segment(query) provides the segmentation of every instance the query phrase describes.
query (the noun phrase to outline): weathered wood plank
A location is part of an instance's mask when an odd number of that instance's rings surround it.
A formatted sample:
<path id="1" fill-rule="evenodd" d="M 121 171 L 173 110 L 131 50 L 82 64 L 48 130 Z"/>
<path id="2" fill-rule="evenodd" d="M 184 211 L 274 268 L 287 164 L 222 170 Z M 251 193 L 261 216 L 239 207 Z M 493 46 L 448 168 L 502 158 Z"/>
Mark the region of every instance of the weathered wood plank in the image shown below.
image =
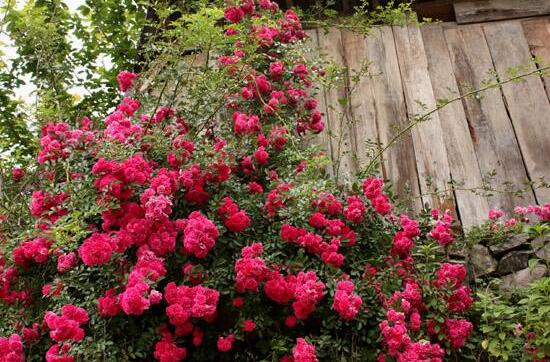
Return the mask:
<path id="1" fill-rule="evenodd" d="M 460 190 L 474 188 L 482 184 L 482 177 L 474 147 L 470 134 L 465 112 L 461 102 L 453 102 L 438 111 L 453 181 L 459 183 L 460 187 L 455 192 L 456 203 L 458 208 L 461 222 L 466 229 L 479 223 L 479 221 L 487 217 L 489 206 L 485 198 L 470 191 Z M 459 89 L 455 79 L 452 65 L 447 48 L 446 42 L 441 25 L 429 25 L 421 27 L 425 48 L 432 87 L 436 99 L 450 99 L 459 95 Z"/>
<path id="2" fill-rule="evenodd" d="M 493 188 L 502 189 L 502 185 L 509 183 L 516 187 L 522 187 L 528 180 L 518 144 L 499 89 L 489 89 L 479 96 L 475 97 L 467 97 L 462 100 L 465 109 L 470 131 L 480 168 L 483 176 L 493 175 L 491 181 Z M 488 79 L 488 72 L 493 70 L 493 65 L 490 53 L 481 26 L 471 25 L 458 28 L 446 28 L 444 32 L 456 79 L 462 94 L 472 89 L 479 89 L 484 81 Z M 535 201 L 533 192 L 528 192 L 521 197 L 508 193 L 495 193 L 488 201 L 490 207 L 503 209 L 508 212 L 512 212 L 515 205 L 531 203 Z"/>
<path id="3" fill-rule="evenodd" d="M 454 6 L 456 21 L 460 24 L 517 18 L 542 15 L 550 14 L 550 1 L 546 0 L 479 0 L 473 1 L 454 2 Z"/>
<path id="4" fill-rule="evenodd" d="M 530 76 L 519 82 L 512 82 L 502 85 L 502 89 L 522 154 L 528 174 L 532 181 L 542 178 L 550 182 L 550 144 L 549 140 L 550 130 L 550 104 L 540 77 L 536 76 Z M 520 23 L 516 22 L 502 22 L 484 25 L 484 29 L 495 68 L 501 80 L 510 76 L 507 71 L 508 68 L 521 66 L 522 71 L 528 72 L 537 69 L 531 61 L 531 54 Z M 550 188 L 537 188 L 535 193 L 538 203 L 550 202 Z"/>
<path id="5" fill-rule="evenodd" d="M 532 55 L 542 60 L 542 62 L 538 67 L 550 65 L 550 18 L 543 18 L 545 19 L 527 20 L 522 23 L 525 36 L 529 46 Z M 543 77 L 547 94 L 550 100 L 550 75 L 546 75 Z"/>
<path id="6" fill-rule="evenodd" d="M 349 85 L 350 89 L 349 100 L 349 113 L 352 124 L 352 138 L 351 136 L 353 155 L 360 171 L 365 168 L 376 150 L 376 146 L 379 141 L 376 120 L 376 111 L 371 79 L 365 74 L 360 74 L 367 64 L 368 66 L 368 61 L 365 37 L 361 34 L 356 33 L 349 31 L 342 31 L 342 39 L 344 50 L 344 56 L 348 69 Z"/>
<path id="7" fill-rule="evenodd" d="M 323 114 L 323 118 L 325 125 L 325 130 L 314 137 L 312 141 L 324 152 L 328 160 L 332 160 L 332 154 L 330 138 L 328 132 L 330 128 L 330 120 L 328 117 L 328 110 L 325 91 L 320 85 L 316 85 L 319 89 L 316 98 L 318 105 L 318 110 Z M 309 59 L 314 59 L 319 56 L 319 30 L 315 29 L 310 29 L 305 31 L 309 37 L 306 43 L 306 45 L 310 50 L 307 55 Z M 327 173 L 330 177 L 334 177 L 332 164 L 325 168 Z"/>
<path id="8" fill-rule="evenodd" d="M 325 90 L 325 94 L 327 107 L 327 117 L 331 126 L 327 129 L 331 145 L 334 174 L 340 182 L 348 182 L 353 179 L 357 171 L 357 165 L 353 156 L 351 136 L 352 132 L 352 128 L 349 119 L 348 111 L 347 107 L 341 105 L 340 100 L 346 98 L 346 90 L 345 85 L 338 86 Z M 334 60 L 337 64 L 345 66 L 343 55 L 343 47 L 340 29 L 332 28 L 327 32 L 320 30 L 318 34 L 320 49 L 330 58 Z"/>
<path id="9" fill-rule="evenodd" d="M 396 134 L 398 130 L 406 126 L 407 122 L 406 108 L 399 70 L 399 66 L 391 27 L 383 26 L 372 30 L 366 39 L 367 53 L 368 58 L 372 63 L 373 76 L 371 80 L 376 116 L 379 139 L 383 145 L 387 145 Z M 414 147 L 411 134 L 406 133 L 382 155 L 382 166 L 384 178 L 391 180 L 394 192 L 398 195 L 411 197 L 411 201 L 408 205 L 418 211 L 422 208 L 414 152 Z"/>
<path id="10" fill-rule="evenodd" d="M 444 192 L 448 187 L 448 183 L 451 179 L 451 175 L 439 115 L 435 112 L 428 120 L 417 124 L 411 131 L 413 140 L 420 187 L 423 202 L 433 207 L 456 211 L 453 198 L 450 192 Z M 421 34 L 418 26 L 408 26 L 404 27 L 393 27 L 394 36 L 409 119 L 413 120 L 420 115 L 436 107 L 435 99 L 427 67 L 427 59 Z"/>

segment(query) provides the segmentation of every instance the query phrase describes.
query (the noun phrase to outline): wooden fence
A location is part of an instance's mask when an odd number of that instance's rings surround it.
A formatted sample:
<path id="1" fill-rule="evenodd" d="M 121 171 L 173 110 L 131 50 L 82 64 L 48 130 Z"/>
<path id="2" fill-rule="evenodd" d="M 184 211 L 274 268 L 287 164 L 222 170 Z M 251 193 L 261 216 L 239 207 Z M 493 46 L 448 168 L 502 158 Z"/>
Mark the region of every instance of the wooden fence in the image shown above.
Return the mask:
<path id="1" fill-rule="evenodd" d="M 550 17 L 465 25 L 447 23 L 401 27 L 384 26 L 375 29 L 367 36 L 336 29 L 310 31 L 311 42 L 335 61 L 347 67 L 350 75 L 364 63 L 365 59 L 370 62 L 370 76 L 362 79 L 350 95 L 349 84 L 323 91 L 319 98 L 328 132 L 319 139 L 334 164 L 330 171 L 342 180 L 350 178 L 366 166 L 371 148 L 367 141 L 385 145 L 416 116 L 436 108 L 438 99 L 451 99 L 484 86 L 491 73 L 501 81 L 510 78 L 509 67 L 523 66 L 519 72 L 530 72 L 537 69 L 531 58 L 536 56 L 550 61 Z M 541 177 L 550 180 L 550 78 L 534 75 L 520 81 L 507 83 L 477 95 L 460 99 L 431 114 L 430 120 L 417 125 L 384 153 L 380 170 L 385 178 L 391 180 L 396 193 L 410 197 L 411 206 L 417 209 L 424 205 L 451 208 L 467 228 L 486 216 L 489 208 L 498 208 L 510 212 L 515 205 L 550 203 L 550 189 L 528 187 L 521 196 L 511 192 L 497 192 L 489 196 L 470 191 L 481 187 L 489 181 L 496 190 L 525 187 L 525 183 L 538 182 Z M 348 95 L 349 103 L 338 102 Z M 451 181 L 460 186 L 450 187 Z"/>

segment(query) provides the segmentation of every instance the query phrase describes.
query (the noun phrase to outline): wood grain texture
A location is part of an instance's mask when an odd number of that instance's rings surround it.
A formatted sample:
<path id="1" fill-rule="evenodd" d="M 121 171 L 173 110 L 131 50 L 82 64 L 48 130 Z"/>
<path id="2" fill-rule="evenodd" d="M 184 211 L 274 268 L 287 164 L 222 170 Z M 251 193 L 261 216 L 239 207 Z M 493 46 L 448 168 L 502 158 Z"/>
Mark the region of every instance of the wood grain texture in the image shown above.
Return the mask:
<path id="1" fill-rule="evenodd" d="M 528 179 L 514 131 L 506 110 L 500 89 L 489 89 L 479 96 L 473 96 L 462 99 L 480 169 L 484 177 L 494 173 L 491 182 L 493 187 L 501 189 L 503 184 L 510 183 L 515 187 L 522 187 Z M 470 25 L 457 28 L 446 28 L 444 32 L 456 79 L 462 94 L 471 89 L 479 89 L 484 81 L 488 79 L 490 71 L 494 71 L 491 57 L 482 27 L 475 25 Z M 535 202 L 534 194 L 529 192 L 520 197 L 507 193 L 495 193 L 488 201 L 490 207 L 512 212 L 515 205 L 521 205 Z"/>
<path id="2" fill-rule="evenodd" d="M 436 112 L 427 120 L 416 125 L 411 132 L 414 145 L 420 187 L 423 203 L 436 208 L 455 210 L 454 203 L 450 192 L 444 192 L 448 187 L 451 176 L 448 158 L 438 113 Z M 397 53 L 407 108 L 408 116 L 410 121 L 436 107 L 436 101 L 432 88 L 422 36 L 419 27 L 414 25 L 403 27 L 393 27 Z"/>
<path id="3" fill-rule="evenodd" d="M 502 85 L 502 91 L 506 100 L 506 105 L 510 115 L 528 174 L 533 181 L 543 178 L 550 182 L 550 143 L 548 139 L 550 132 L 550 104 L 540 76 L 530 76 L 518 82 L 512 82 Z M 484 29 L 495 68 L 501 80 L 511 76 L 507 73 L 508 68 L 521 66 L 521 71 L 526 72 L 536 70 L 535 65 L 531 63 L 530 51 L 520 23 L 516 22 L 503 22 L 484 25 Z M 550 202 L 550 188 L 539 188 L 534 190 L 538 202 L 542 204 Z"/>
<path id="4" fill-rule="evenodd" d="M 482 183 L 482 177 L 468 125 L 465 112 L 461 102 L 453 102 L 438 111 L 453 181 L 461 185 L 455 192 L 456 203 L 458 208 L 462 224 L 466 229 L 479 223 L 479 221 L 487 217 L 489 208 L 486 198 L 470 191 L 460 190 L 460 188 L 465 189 L 479 187 Z M 447 48 L 442 25 L 427 25 L 420 28 L 423 37 L 432 87 L 436 99 L 450 99 L 459 95 L 459 89 L 455 79 L 452 65 Z"/>
<path id="5" fill-rule="evenodd" d="M 457 23 L 461 24 L 479 22 L 518 18 L 550 14 L 550 1 L 546 0 L 477 0 L 475 1 L 468 1 L 456 2 L 453 4 Z"/>
<path id="6" fill-rule="evenodd" d="M 550 65 L 550 18 L 542 18 L 544 19 L 527 20 L 522 22 L 524 33 L 532 55 L 542 60 L 542 62 L 538 67 Z M 550 72 L 546 72 L 547 75 L 543 76 L 546 91 L 550 100 Z"/>
<path id="7" fill-rule="evenodd" d="M 330 125 L 327 132 L 330 139 L 334 174 L 340 182 L 346 183 L 352 181 L 357 171 L 357 162 L 353 156 L 352 139 L 352 126 L 349 121 L 348 108 L 340 103 L 340 99 L 344 99 L 347 96 L 345 83 L 329 89 L 325 89 L 325 96 L 327 107 L 327 115 Z M 330 59 L 334 60 L 337 64 L 345 66 L 341 33 L 339 29 L 335 28 L 331 28 L 328 32 L 319 29 L 318 36 L 320 48 Z"/>
<path id="8" fill-rule="evenodd" d="M 351 136 L 353 154 L 359 170 L 364 169 L 372 157 L 379 141 L 376 120 L 376 111 L 371 78 L 367 76 L 358 76 L 368 61 L 365 37 L 361 34 L 348 31 L 342 31 L 342 40 L 344 51 L 344 57 L 347 65 L 351 91 L 349 95 L 349 113 L 352 124 L 352 132 Z"/>
<path id="9" fill-rule="evenodd" d="M 326 92 L 320 85 L 316 85 L 318 88 L 316 98 L 318 105 L 318 110 L 322 112 L 325 125 L 325 130 L 317 135 L 313 137 L 312 141 L 319 146 L 322 152 L 324 152 L 328 160 L 332 160 L 332 152 L 330 139 L 328 130 L 331 128 L 330 121 L 327 115 L 328 113 L 328 108 L 326 100 Z M 318 29 L 310 29 L 305 32 L 308 34 L 308 39 L 305 45 L 311 50 L 308 53 L 308 58 L 313 59 L 319 56 L 319 46 Z M 325 170 L 329 176 L 333 177 L 334 175 L 332 165 L 328 165 Z"/>
<path id="10" fill-rule="evenodd" d="M 398 130 L 406 126 L 407 122 L 406 107 L 393 35 L 391 27 L 383 26 L 372 30 L 366 39 L 367 57 L 372 63 L 373 76 L 371 82 L 374 101 L 379 139 L 382 144 L 386 145 L 396 135 Z M 407 133 L 383 154 L 382 159 L 383 178 L 391 180 L 394 192 L 399 195 L 408 195 L 412 199 L 407 205 L 417 211 L 421 209 L 420 191 L 414 151 L 414 147 L 411 134 Z"/>

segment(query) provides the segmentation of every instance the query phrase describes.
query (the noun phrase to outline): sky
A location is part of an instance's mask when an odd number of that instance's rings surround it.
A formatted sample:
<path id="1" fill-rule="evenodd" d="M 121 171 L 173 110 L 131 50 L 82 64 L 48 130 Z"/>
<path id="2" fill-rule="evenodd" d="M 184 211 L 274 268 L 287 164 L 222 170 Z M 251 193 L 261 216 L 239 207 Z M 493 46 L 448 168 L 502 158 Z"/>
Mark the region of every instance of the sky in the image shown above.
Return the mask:
<path id="1" fill-rule="evenodd" d="M 77 8 L 81 5 L 85 3 L 85 0 L 65 0 L 65 2 L 71 11 L 75 12 Z"/>

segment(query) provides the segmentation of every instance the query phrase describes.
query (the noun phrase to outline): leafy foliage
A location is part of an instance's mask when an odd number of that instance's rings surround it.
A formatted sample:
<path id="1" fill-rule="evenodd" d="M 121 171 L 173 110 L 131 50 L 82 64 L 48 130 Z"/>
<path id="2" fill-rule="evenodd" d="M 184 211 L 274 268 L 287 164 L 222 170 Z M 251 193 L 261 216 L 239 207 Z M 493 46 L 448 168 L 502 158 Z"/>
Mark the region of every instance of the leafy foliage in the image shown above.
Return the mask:
<path id="1" fill-rule="evenodd" d="M 482 340 L 481 345 L 491 359 L 507 361 L 530 361 L 543 359 L 548 355 L 550 346 L 548 323 L 550 316 L 550 278 L 544 278 L 535 282 L 527 290 L 519 290 L 519 294 L 507 297 L 496 294 L 489 289 L 478 293 L 478 299 L 475 304 L 474 311 L 480 314 L 479 329 Z"/>
<path id="2" fill-rule="evenodd" d="M 16 42 L 29 56 L 13 64 L 22 73 L 35 69 L 45 56 L 53 67 L 39 71 L 39 118 L 61 118 L 68 122 L 48 123 L 37 120 L 43 126 L 37 164 L 2 171 L 0 227 L 3 235 L 0 263 L 0 333 L 12 337 L 0 339 L 1 352 L 16 360 L 179 360 L 262 361 L 275 360 L 300 362 L 341 360 L 415 361 L 472 358 L 477 346 L 467 341 L 474 327 L 466 315 L 472 302 L 463 265 L 448 263 L 447 249 L 454 241 L 451 213 L 432 209 L 410 219 L 393 204 L 382 180 L 369 173 L 346 189 L 324 174 L 327 158 L 310 142 L 323 128 L 322 114 L 316 110 L 315 87 L 338 78 L 338 71 L 319 59 L 308 61 L 304 32 L 295 12 L 280 13 L 271 1 L 244 1 L 222 10 L 205 1 L 183 14 L 179 3 L 169 2 L 154 8 L 144 3 L 87 1 L 75 18 L 60 1 L 30 1 L 22 10 L 8 9 L 8 29 L 21 35 Z M 545 356 L 548 337 L 543 318 L 547 316 L 547 284 L 539 283 L 517 310 L 505 302 L 489 305 L 490 297 L 480 293 L 477 310 L 483 335 L 473 338 L 496 357 Z M 536 353 L 515 352 L 516 340 L 508 341 L 512 321 L 521 317 L 525 320 L 526 337 Z M 96 92 L 88 99 L 76 103 L 67 89 L 82 85 Z M 98 78 L 94 64 L 107 53 L 115 65 Z M 71 49 L 67 38 L 72 30 L 86 45 L 81 49 Z M 27 46 L 23 35 L 44 46 L 36 51 Z M 114 71 L 125 68 L 141 68 L 141 75 Z M 548 212 L 548 206 L 535 208 L 538 213 Z M 471 239 L 488 236 L 485 229 Z M 120 22 L 131 25 L 124 29 L 113 25 Z M 124 95 L 113 95 L 116 84 Z M 149 41 L 141 39 L 146 26 Z M 75 76 L 75 69 L 82 70 L 83 77 Z M 37 30 L 47 25 L 45 35 Z"/>
<path id="3" fill-rule="evenodd" d="M 23 335 L 26 360 L 48 359 L 181 360 L 186 353 L 192 360 L 292 360 L 297 362 L 342 359 L 362 360 L 423 359 L 456 355 L 473 329 L 464 314 L 472 302 L 464 282 L 466 274 L 464 266 L 445 263 L 444 247 L 453 241 L 450 213 L 434 211 L 415 220 L 393 209 L 382 180 L 371 175 L 365 180 L 355 180 L 350 192 L 323 174 L 325 158 L 310 140 L 325 127 L 314 97 L 317 82 L 327 75 L 318 59 L 307 63 L 304 32 L 295 12 L 280 13 L 269 0 L 224 9 L 225 22 L 219 22 L 220 10 L 206 8 L 171 21 L 195 31 L 189 35 L 177 26 L 160 35 L 167 50 L 156 61 L 161 69 L 155 78 L 123 71 L 116 77 L 124 98 L 115 97 L 118 107 L 104 119 L 84 118 L 72 125 L 66 122 L 46 124 L 42 130 L 38 162 L 26 170 L 15 169 L 6 178 L 2 275 L 2 334 L 13 333 L 9 354 L 22 355 L 17 339 Z M 176 50 L 193 44 L 206 51 L 206 60 L 193 51 L 183 61 Z M 172 13 L 156 13 L 160 18 Z"/>

